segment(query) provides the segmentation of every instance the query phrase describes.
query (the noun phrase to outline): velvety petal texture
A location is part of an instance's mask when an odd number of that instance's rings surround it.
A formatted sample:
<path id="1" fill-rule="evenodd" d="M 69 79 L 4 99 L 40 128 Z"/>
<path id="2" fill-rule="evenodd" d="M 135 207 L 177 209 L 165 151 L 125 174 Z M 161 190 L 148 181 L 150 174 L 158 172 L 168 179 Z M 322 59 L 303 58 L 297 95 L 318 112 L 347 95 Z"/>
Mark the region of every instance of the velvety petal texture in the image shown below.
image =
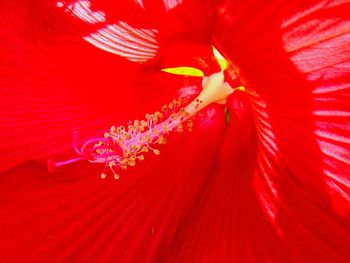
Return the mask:
<path id="1" fill-rule="evenodd" d="M 164 255 L 182 219 L 190 208 L 197 193 L 211 171 L 222 141 L 225 122 L 223 106 L 213 106 L 194 119 L 194 133 L 174 134 L 168 138 L 168 144 L 160 148 L 160 156 L 147 155 L 144 162 L 120 175 L 124 179 L 116 182 L 111 175 L 105 181 L 98 178 L 104 167 L 82 162 L 58 169 L 55 174 L 48 174 L 45 161 L 50 157 L 66 159 L 75 154 L 71 148 L 71 130 L 78 128 L 80 136 L 78 144 L 86 138 L 100 136 L 112 125 L 125 124 L 130 120 L 143 118 L 145 113 L 158 110 L 173 99 L 186 94 L 193 97 L 200 89 L 201 79 L 170 75 L 159 70 L 164 66 L 170 67 L 180 65 L 168 56 L 174 56 L 169 50 L 182 50 L 175 47 L 167 48 L 160 43 L 161 54 L 146 64 L 139 64 L 93 45 L 82 37 L 96 31 L 104 20 L 112 16 L 108 22 L 117 23 L 119 18 L 136 28 L 148 28 L 150 24 L 143 24 L 142 9 L 137 15 L 131 12 L 136 5 L 133 0 L 122 4 L 120 13 L 116 2 L 79 1 L 71 2 L 24 1 L 18 2 L 6 1 L 1 10 L 8 24 L 2 19 L 1 38 L 5 44 L 1 50 L 1 66 L 4 70 L 1 79 L 1 170 L 6 172 L 1 173 L 0 257 L 2 262 L 72 262 L 76 261 L 109 262 L 153 262 Z M 180 41 L 183 53 L 195 54 L 191 57 L 183 55 L 185 66 L 195 66 L 207 71 L 212 60 L 205 58 L 211 47 L 176 35 L 182 30 L 177 29 L 173 34 L 173 42 Z M 172 36 L 170 30 L 165 37 L 157 37 L 158 41 Z M 203 34 L 198 33 L 203 40 L 208 31 L 203 30 Z M 129 33 L 138 33 L 142 38 L 141 32 L 130 29 Z M 166 9 L 162 8 L 159 14 L 165 14 Z"/>
<path id="2" fill-rule="evenodd" d="M 227 1 L 218 8 L 219 15 L 215 35 L 215 42 L 236 67 L 250 97 L 257 137 L 256 168 L 254 176 L 246 186 L 251 192 L 254 184 L 255 195 L 247 194 L 237 203 L 237 207 L 230 208 L 236 198 L 241 195 L 237 192 L 221 211 L 228 216 L 216 217 L 219 212 L 211 214 L 217 221 L 217 228 L 212 230 L 213 235 L 207 235 L 206 245 L 189 259 L 205 262 L 207 258 L 202 251 L 209 251 L 215 245 L 214 235 L 231 222 L 238 222 L 233 226 L 244 230 L 242 235 L 231 235 L 231 238 L 241 245 L 247 240 L 245 247 L 231 246 L 233 253 L 223 249 L 212 251 L 218 257 L 230 262 L 236 259 L 241 262 L 348 262 L 350 257 L 348 246 L 350 240 L 349 201 L 349 102 L 349 56 L 350 52 L 349 15 L 349 1 L 274 1 L 269 3 L 256 1 Z M 214 194 L 204 203 L 220 203 L 219 195 Z M 239 206 L 244 206 L 244 214 L 231 216 L 227 210 L 240 211 Z M 203 209 L 203 214 L 196 215 L 202 220 L 209 213 Z M 230 241 L 221 242 L 223 247 L 230 247 Z M 260 218 L 262 209 L 265 214 L 266 220 Z M 197 240 L 205 235 L 199 235 L 191 240 Z M 244 193 L 246 188 L 242 187 L 238 191 Z M 214 262 L 214 256 L 207 262 Z M 253 146 L 247 146 L 247 152 Z M 261 206 L 255 206 L 258 200 Z"/>

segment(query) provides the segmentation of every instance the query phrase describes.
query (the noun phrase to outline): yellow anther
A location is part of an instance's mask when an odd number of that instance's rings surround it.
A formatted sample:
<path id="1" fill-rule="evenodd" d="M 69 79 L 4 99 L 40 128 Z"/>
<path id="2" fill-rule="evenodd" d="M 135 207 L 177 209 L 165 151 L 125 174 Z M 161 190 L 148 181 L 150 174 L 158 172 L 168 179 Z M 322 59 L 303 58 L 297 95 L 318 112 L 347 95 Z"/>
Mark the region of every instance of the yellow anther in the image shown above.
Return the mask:
<path id="1" fill-rule="evenodd" d="M 164 136 L 160 135 L 157 141 L 158 144 L 165 144 L 166 142 L 166 140 Z"/>
<path id="2" fill-rule="evenodd" d="M 144 136 L 146 137 L 146 142 L 148 143 L 152 143 L 152 139 L 153 140 L 151 136 L 152 135 L 147 134 L 149 135 Z"/>
<path id="3" fill-rule="evenodd" d="M 177 126 L 177 131 L 179 132 L 183 132 L 184 131 L 183 126 L 182 124 L 181 124 Z"/>
<path id="4" fill-rule="evenodd" d="M 149 148 L 145 146 L 143 146 L 141 150 L 141 152 L 148 152 L 149 150 Z"/>
<path id="5" fill-rule="evenodd" d="M 167 124 L 165 123 L 162 124 L 162 129 L 164 133 L 168 133 L 170 130 Z"/>
<path id="6" fill-rule="evenodd" d="M 202 71 L 196 68 L 190 67 L 176 67 L 174 68 L 166 68 L 161 70 L 164 72 L 166 72 L 171 74 L 180 75 L 188 76 L 203 77 L 204 75 Z"/>
<path id="7" fill-rule="evenodd" d="M 219 64 L 221 71 L 222 71 L 226 70 L 229 64 L 229 63 L 221 54 L 215 47 L 212 47 L 213 51 L 213 53 L 216 59 Z"/>
<path id="8" fill-rule="evenodd" d="M 235 90 L 244 91 L 246 91 L 246 88 L 244 86 L 240 86 L 236 88 L 235 89 Z"/>
<path id="9" fill-rule="evenodd" d="M 136 164 L 135 160 L 130 160 L 130 162 L 129 160 L 127 164 L 130 166 L 135 166 Z"/>

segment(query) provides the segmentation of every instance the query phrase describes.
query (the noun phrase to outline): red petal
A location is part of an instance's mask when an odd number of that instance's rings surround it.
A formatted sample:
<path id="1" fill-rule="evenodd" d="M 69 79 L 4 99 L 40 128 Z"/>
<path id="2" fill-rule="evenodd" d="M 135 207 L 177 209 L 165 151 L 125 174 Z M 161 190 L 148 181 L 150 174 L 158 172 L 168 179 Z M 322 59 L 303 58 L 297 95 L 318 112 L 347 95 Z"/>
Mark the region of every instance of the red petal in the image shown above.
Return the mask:
<path id="1" fill-rule="evenodd" d="M 71 148 L 72 129 L 80 129 L 82 139 L 103 134 L 112 125 L 124 124 L 128 120 L 143 118 L 145 113 L 158 110 L 173 99 L 179 96 L 177 90 L 188 84 L 188 80 L 166 74 L 160 72 L 160 66 L 143 69 L 138 65 L 127 61 L 120 57 L 100 50 L 83 40 L 83 35 L 96 29 L 96 25 L 89 25 L 79 17 L 71 15 L 72 11 L 58 8 L 53 2 L 38 1 L 35 5 L 30 1 L 23 4 L 8 1 L 0 8 L 3 15 L 2 23 L 7 23 L 0 30 L 0 36 L 3 42 L 0 52 L 2 76 L 0 83 L 2 91 L 0 97 L 1 112 L 0 153 L 1 158 L 0 171 L 10 168 L 25 160 L 43 158 L 56 155 Z M 129 19 L 131 24 L 137 26 L 150 15 L 141 9 L 142 17 L 128 11 L 137 6 L 133 0 L 122 4 L 127 14 L 126 18 L 116 11 L 123 7 L 114 3 L 110 6 L 92 4 L 91 10 L 107 12 L 105 17 L 110 18 L 114 12 L 117 12 L 115 19 Z M 175 56 L 170 52 L 166 56 Z M 172 36 L 168 31 L 168 37 Z M 167 23 L 162 24 L 165 28 Z"/>
<path id="2" fill-rule="evenodd" d="M 349 1 L 313 1 L 306 3 L 302 1 L 285 2 L 281 1 L 266 3 L 226 1 L 222 8 L 216 28 L 216 40 L 222 51 L 240 70 L 239 75 L 247 88 L 252 102 L 258 138 L 257 172 L 253 181 L 257 197 L 268 219 L 281 239 L 279 244 L 270 248 L 264 243 L 264 239 L 257 234 L 247 238 L 251 241 L 250 254 L 241 253 L 242 261 L 252 262 L 250 257 L 256 253 L 278 256 L 282 250 L 286 258 L 281 261 L 306 262 L 330 262 L 334 261 L 347 262 L 350 257 L 347 246 L 350 240 L 348 219 L 350 210 L 350 186 L 349 179 L 350 163 L 349 126 L 349 72 L 350 36 L 349 32 L 350 18 L 348 13 Z M 256 206 L 245 207 L 251 215 L 245 220 L 250 221 L 260 211 Z M 268 230 L 263 221 L 255 220 L 267 236 Z M 246 223 L 242 221 L 240 227 L 244 228 Z"/>
<path id="3" fill-rule="evenodd" d="M 257 200 L 253 183 L 256 165 L 257 138 L 247 95 L 241 92 L 235 92 L 231 104 L 231 121 L 224 142 L 219 160 L 213 172 L 197 197 L 196 201 L 184 221 L 184 227 L 179 230 L 173 244 L 172 251 L 169 255 L 169 262 L 282 262 L 287 252 L 283 249 L 274 250 L 280 241 L 273 227 L 269 223 Z"/>
<path id="4" fill-rule="evenodd" d="M 117 259 L 121 262 L 153 262 L 158 258 L 163 256 L 163 250 L 167 249 L 189 208 L 212 168 L 213 162 L 221 141 L 224 123 L 224 117 L 216 114 L 214 126 L 170 138 L 168 144 L 161 148 L 161 155 L 152 157 L 147 156 L 145 161 L 130 169 L 117 181 L 110 177 L 104 180 L 99 179 L 100 167 L 89 164 L 80 163 L 61 168 L 53 176 L 47 173 L 45 165 L 37 162 L 28 162 L 1 175 L 0 194 L 1 205 L 0 214 L 0 258 L 4 261 L 22 261 L 29 260 L 35 262 L 47 261 L 51 262 L 68 261 L 113 261 Z"/>

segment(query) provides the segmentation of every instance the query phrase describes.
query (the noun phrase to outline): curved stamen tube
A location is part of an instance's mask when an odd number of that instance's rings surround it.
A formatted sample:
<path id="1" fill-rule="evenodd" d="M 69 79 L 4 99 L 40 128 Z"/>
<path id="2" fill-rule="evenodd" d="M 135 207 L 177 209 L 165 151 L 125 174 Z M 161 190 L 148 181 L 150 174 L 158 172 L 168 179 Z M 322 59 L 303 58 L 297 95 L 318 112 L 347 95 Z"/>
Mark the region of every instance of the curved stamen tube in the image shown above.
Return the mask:
<path id="1" fill-rule="evenodd" d="M 93 138 L 86 141 L 79 150 L 77 144 L 77 131 L 73 131 L 73 147 L 75 151 L 80 157 L 60 162 L 55 162 L 51 160 L 48 162 L 49 172 L 60 166 L 82 160 L 87 160 L 93 163 L 103 163 L 110 168 L 116 179 L 120 177 L 115 172 L 113 167 L 117 166 L 127 170 L 127 166 L 134 166 L 136 161 L 144 159 L 143 153 L 150 151 L 157 155 L 161 152 L 153 148 L 149 145 L 162 144 L 166 142 L 165 137 L 168 133 L 175 130 L 182 131 L 186 123 L 189 130 L 193 127 L 192 117 L 207 106 L 213 103 L 224 103 L 226 98 L 235 91 L 228 83 L 224 82 L 224 76 L 223 72 L 218 72 L 213 74 L 208 77 L 204 77 L 202 83 L 203 89 L 199 95 L 191 102 L 183 108 L 181 100 L 176 100 L 164 107 L 163 112 L 157 112 L 153 114 L 146 114 L 146 121 L 134 121 L 134 125 L 128 125 L 127 129 L 123 126 L 111 128 L 110 132 L 105 134 L 104 138 Z M 102 173 L 101 178 L 105 178 L 106 174 Z"/>

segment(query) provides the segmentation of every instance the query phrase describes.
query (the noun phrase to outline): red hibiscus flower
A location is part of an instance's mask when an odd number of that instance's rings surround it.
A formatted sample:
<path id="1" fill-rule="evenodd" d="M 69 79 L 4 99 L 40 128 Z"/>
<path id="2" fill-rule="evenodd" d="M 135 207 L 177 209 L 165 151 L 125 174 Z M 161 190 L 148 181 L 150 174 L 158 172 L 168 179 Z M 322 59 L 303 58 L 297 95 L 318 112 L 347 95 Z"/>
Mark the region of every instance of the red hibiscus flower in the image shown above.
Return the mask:
<path id="1" fill-rule="evenodd" d="M 24 1 L 4 1 L 1 10 L 1 112 L 0 256 L 2 262 L 294 262 L 348 262 L 350 258 L 348 246 L 350 242 L 349 139 L 350 28 L 349 1 L 274 1 L 267 3 L 256 1 L 137 1 Z M 161 70 L 185 66 L 195 68 L 208 77 L 221 70 L 211 51 L 214 45 L 228 61 L 230 66 L 225 72 L 225 80 L 234 87 L 236 74 L 246 90 L 233 92 L 223 105 L 213 103 L 196 115 L 192 132 L 170 133 L 166 145 L 159 145 L 160 155 L 145 154 L 145 160 L 121 173 L 117 181 L 110 176 L 102 180 L 98 177 L 104 166 L 83 161 L 60 167 L 53 175 L 46 171 L 47 158 L 67 159 L 73 155 L 70 140 L 72 129 L 79 129 L 78 146 L 86 139 L 101 135 L 112 125 L 123 125 L 130 120 L 142 119 L 145 113 L 155 112 L 174 99 L 186 95 L 192 100 L 206 85 L 202 78 L 170 74 Z"/>

